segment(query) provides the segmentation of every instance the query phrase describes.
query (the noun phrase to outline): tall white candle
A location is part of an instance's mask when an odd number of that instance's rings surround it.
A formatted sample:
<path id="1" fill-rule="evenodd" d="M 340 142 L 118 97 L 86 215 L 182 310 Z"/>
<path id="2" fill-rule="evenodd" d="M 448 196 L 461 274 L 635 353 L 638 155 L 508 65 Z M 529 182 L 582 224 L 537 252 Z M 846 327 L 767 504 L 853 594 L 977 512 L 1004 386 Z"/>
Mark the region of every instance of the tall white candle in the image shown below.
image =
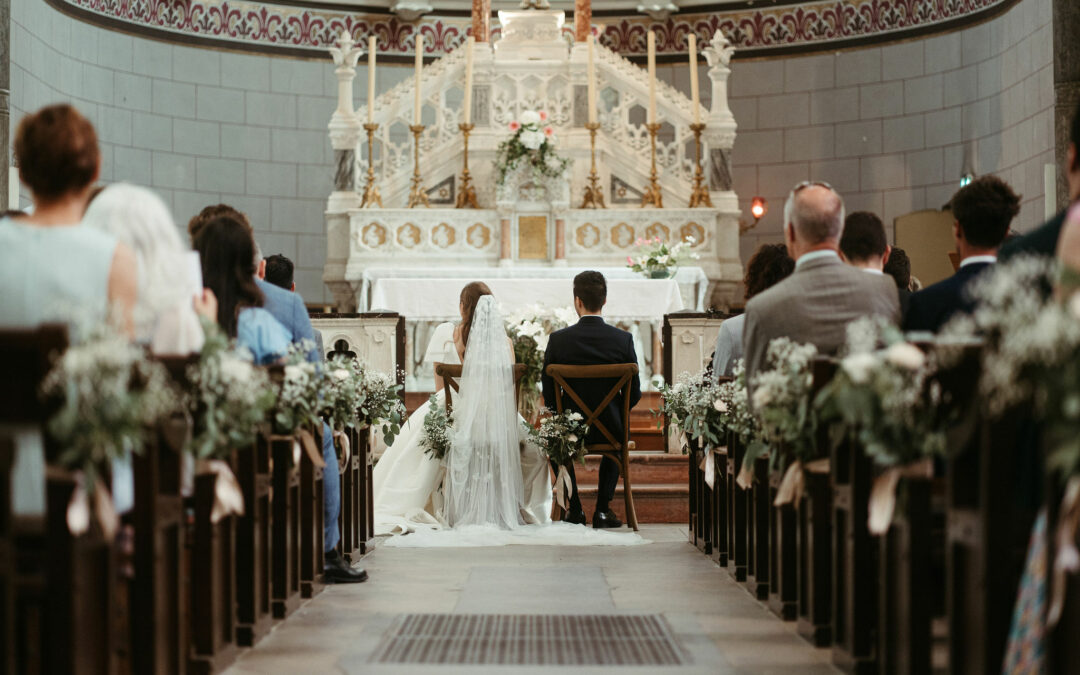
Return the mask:
<path id="1" fill-rule="evenodd" d="M 473 53 L 475 40 L 473 36 L 468 36 L 466 44 L 465 83 L 463 107 L 463 123 L 467 125 L 471 123 L 472 92 L 473 84 Z"/>
<path id="2" fill-rule="evenodd" d="M 651 30 L 647 33 L 648 71 L 649 93 L 648 123 L 655 124 L 657 119 L 656 106 L 656 85 L 655 62 L 655 33 Z"/>
<path id="3" fill-rule="evenodd" d="M 367 114 L 367 124 L 373 124 L 373 115 L 375 99 L 376 65 L 376 36 L 369 36 L 368 47 L 369 56 L 368 63 Z"/>
<path id="4" fill-rule="evenodd" d="M 594 59 L 594 45 L 595 37 L 590 34 L 588 40 L 587 90 L 588 124 L 595 124 L 597 119 L 597 114 L 596 81 Z"/>
<path id="5" fill-rule="evenodd" d="M 414 112 L 414 119 L 413 124 L 417 126 L 421 124 L 422 99 L 422 79 L 423 57 L 423 46 L 424 40 L 422 34 L 417 33 L 416 38 L 415 69 L 414 81 L 415 89 Z"/>
<path id="6" fill-rule="evenodd" d="M 688 44 L 690 73 L 691 93 L 693 112 L 693 124 L 700 124 L 699 95 L 699 86 L 697 62 L 697 44 L 696 35 L 691 32 L 688 37 Z"/>

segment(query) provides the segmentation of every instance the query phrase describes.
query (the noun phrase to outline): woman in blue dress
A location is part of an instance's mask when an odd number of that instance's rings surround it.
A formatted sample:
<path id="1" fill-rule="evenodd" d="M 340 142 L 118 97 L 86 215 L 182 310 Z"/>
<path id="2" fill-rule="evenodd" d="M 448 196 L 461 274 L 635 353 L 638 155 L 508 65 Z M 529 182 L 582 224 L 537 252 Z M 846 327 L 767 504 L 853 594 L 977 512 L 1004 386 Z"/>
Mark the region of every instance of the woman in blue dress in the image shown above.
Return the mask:
<path id="1" fill-rule="evenodd" d="M 264 297 L 254 281 L 256 248 L 250 230 L 234 218 L 224 215 L 207 223 L 199 232 L 193 246 L 200 253 L 204 286 L 212 290 L 218 301 L 217 321 L 224 331 L 252 353 L 256 364 L 263 365 L 276 362 L 284 356 L 290 343 L 290 333 L 269 312 L 262 308 Z"/>

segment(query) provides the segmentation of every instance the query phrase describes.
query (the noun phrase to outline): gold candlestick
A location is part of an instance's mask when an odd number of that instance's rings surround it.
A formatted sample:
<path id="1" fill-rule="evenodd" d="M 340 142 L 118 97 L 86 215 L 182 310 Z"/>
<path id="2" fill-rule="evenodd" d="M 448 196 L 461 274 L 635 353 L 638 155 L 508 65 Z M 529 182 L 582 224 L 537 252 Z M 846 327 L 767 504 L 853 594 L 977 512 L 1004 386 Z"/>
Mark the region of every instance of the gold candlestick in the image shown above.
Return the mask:
<path id="1" fill-rule="evenodd" d="M 585 188 L 583 200 L 581 208 L 606 208 L 604 200 L 603 191 L 599 183 L 599 178 L 596 166 L 595 147 L 596 133 L 600 126 L 599 123 L 594 122 L 585 124 L 590 133 L 591 168 L 588 180 L 589 184 Z"/>
<path id="2" fill-rule="evenodd" d="M 700 206 L 712 208 L 711 200 L 708 189 L 704 182 L 702 165 L 701 160 L 701 134 L 706 125 L 702 123 L 690 124 L 690 129 L 693 131 L 695 140 L 695 172 L 693 186 L 688 206 L 692 208 Z"/>
<path id="3" fill-rule="evenodd" d="M 360 208 L 377 206 L 382 209 L 381 196 L 375 184 L 375 175 L 373 166 L 374 162 L 373 151 L 373 138 L 375 130 L 378 128 L 378 124 L 371 123 L 367 123 L 363 125 L 367 133 L 368 157 L 368 162 L 367 177 Z"/>
<path id="4" fill-rule="evenodd" d="M 456 208 L 468 208 L 479 209 L 475 190 L 472 186 L 468 165 L 468 145 L 469 135 L 474 126 L 473 124 L 462 123 L 458 125 L 463 135 L 464 150 L 463 155 L 463 170 L 461 176 L 461 183 L 456 200 Z"/>
<path id="5" fill-rule="evenodd" d="M 425 207 L 431 208 L 426 190 L 422 184 L 419 165 L 419 152 L 420 136 L 426 126 L 422 125 L 410 125 L 409 129 L 414 134 L 414 170 L 407 208 L 413 208 L 421 204 Z"/>
<path id="6" fill-rule="evenodd" d="M 656 152 L 656 139 L 657 133 L 661 125 L 658 123 L 648 123 L 646 126 L 650 135 L 651 160 L 650 183 L 642 197 L 641 207 L 652 206 L 656 208 L 663 208 L 661 189 L 657 181 Z"/>

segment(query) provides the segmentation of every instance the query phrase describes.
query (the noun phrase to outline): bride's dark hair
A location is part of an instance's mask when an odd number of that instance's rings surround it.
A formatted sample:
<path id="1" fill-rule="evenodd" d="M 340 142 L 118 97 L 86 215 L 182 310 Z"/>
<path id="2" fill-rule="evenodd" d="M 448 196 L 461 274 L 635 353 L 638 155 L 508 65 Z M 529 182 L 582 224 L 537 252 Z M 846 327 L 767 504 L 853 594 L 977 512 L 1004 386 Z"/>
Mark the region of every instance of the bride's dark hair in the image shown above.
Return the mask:
<path id="1" fill-rule="evenodd" d="M 487 295 L 492 295 L 490 288 L 483 282 L 476 281 L 468 284 L 463 288 L 460 297 L 460 302 L 462 306 L 462 321 L 461 327 L 462 344 L 467 345 L 476 306 L 481 297 Z"/>

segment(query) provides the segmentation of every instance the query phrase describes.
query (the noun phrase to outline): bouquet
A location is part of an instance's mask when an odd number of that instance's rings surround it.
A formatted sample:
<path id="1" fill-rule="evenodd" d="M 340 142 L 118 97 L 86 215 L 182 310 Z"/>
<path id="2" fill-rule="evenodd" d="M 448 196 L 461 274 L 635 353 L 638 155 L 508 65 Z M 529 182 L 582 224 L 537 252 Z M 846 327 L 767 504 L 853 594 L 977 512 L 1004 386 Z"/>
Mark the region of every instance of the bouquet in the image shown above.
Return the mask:
<path id="1" fill-rule="evenodd" d="M 362 426 L 380 426 L 385 444 L 391 445 L 399 433 L 406 415 L 406 409 L 399 395 L 401 388 L 387 373 L 370 371 L 362 367 L 361 389 L 362 397 L 359 407 L 359 418 Z"/>
<path id="2" fill-rule="evenodd" d="M 550 309 L 538 304 L 523 309 L 506 318 L 506 330 L 513 344 L 516 363 L 525 365 L 525 373 L 520 381 L 518 390 L 521 413 L 528 420 L 534 420 L 540 406 L 538 388 L 542 374 L 545 353 L 549 335 L 553 332 L 566 327 L 577 320 L 576 312 L 571 307 Z"/>
<path id="3" fill-rule="evenodd" d="M 452 415 L 447 412 L 444 406 L 439 404 L 436 395 L 432 395 L 429 400 L 429 410 L 424 419 L 421 446 L 426 454 L 437 460 L 442 461 L 452 446 Z"/>
<path id="4" fill-rule="evenodd" d="M 363 399 L 363 391 L 362 386 L 363 372 L 357 359 L 342 355 L 336 355 L 327 362 L 327 374 L 322 411 L 335 431 L 356 427 L 359 423 L 357 412 Z"/>
<path id="5" fill-rule="evenodd" d="M 547 124 L 548 117 L 546 111 L 526 111 L 521 114 L 520 119 L 510 122 L 509 129 L 513 135 L 498 146 L 496 157 L 496 167 L 499 185 L 503 184 L 507 176 L 521 166 L 530 166 L 535 176 L 559 177 L 565 173 L 569 160 L 559 156 L 554 149 L 555 135 L 554 128 Z"/>
<path id="6" fill-rule="evenodd" d="M 92 491 L 98 482 L 99 471 L 114 459 L 124 457 L 127 451 L 141 452 L 152 426 L 178 409 L 178 394 L 172 388 L 164 366 L 148 359 L 145 350 L 111 329 L 107 328 L 68 348 L 58 359 L 42 383 L 42 395 L 62 400 L 62 404 L 48 422 L 48 432 L 64 449 L 58 460 L 67 468 L 82 471 L 87 491 Z"/>
<path id="7" fill-rule="evenodd" d="M 545 417 L 537 428 L 531 428 L 529 432 L 530 440 L 552 461 L 561 466 L 578 459 L 584 465 L 585 453 L 585 439 L 589 429 L 580 413 L 571 411 L 566 411 Z"/>
<path id="8" fill-rule="evenodd" d="M 774 465 L 790 460 L 803 461 L 816 458 L 816 422 L 811 404 L 812 371 L 811 364 L 818 351 L 813 345 L 801 345 L 781 336 L 770 342 L 766 355 L 767 369 L 757 375 L 754 382 L 753 405 L 760 422 L 762 439 L 749 445 L 744 459 L 743 472 L 748 471 L 756 459 L 761 456 L 772 446 L 774 451 L 771 458 Z"/>
<path id="9" fill-rule="evenodd" d="M 188 448 L 199 458 L 222 458 L 234 447 L 249 445 L 255 441 L 257 431 L 275 405 L 276 397 L 266 370 L 254 366 L 247 350 L 236 350 L 217 324 L 203 320 L 203 326 L 206 337 L 198 362 L 188 367 L 187 375 L 193 391 L 190 407 L 194 417 L 194 433 Z"/>
<path id="10" fill-rule="evenodd" d="M 687 237 L 682 241 L 670 247 L 659 237 L 649 240 L 640 238 L 634 243 L 640 252 L 637 257 L 627 256 L 627 267 L 636 273 L 642 274 L 649 278 L 667 278 L 673 275 L 678 266 L 687 258 L 694 259 L 700 258 L 698 254 L 686 251 L 696 243 L 695 237 Z"/>

